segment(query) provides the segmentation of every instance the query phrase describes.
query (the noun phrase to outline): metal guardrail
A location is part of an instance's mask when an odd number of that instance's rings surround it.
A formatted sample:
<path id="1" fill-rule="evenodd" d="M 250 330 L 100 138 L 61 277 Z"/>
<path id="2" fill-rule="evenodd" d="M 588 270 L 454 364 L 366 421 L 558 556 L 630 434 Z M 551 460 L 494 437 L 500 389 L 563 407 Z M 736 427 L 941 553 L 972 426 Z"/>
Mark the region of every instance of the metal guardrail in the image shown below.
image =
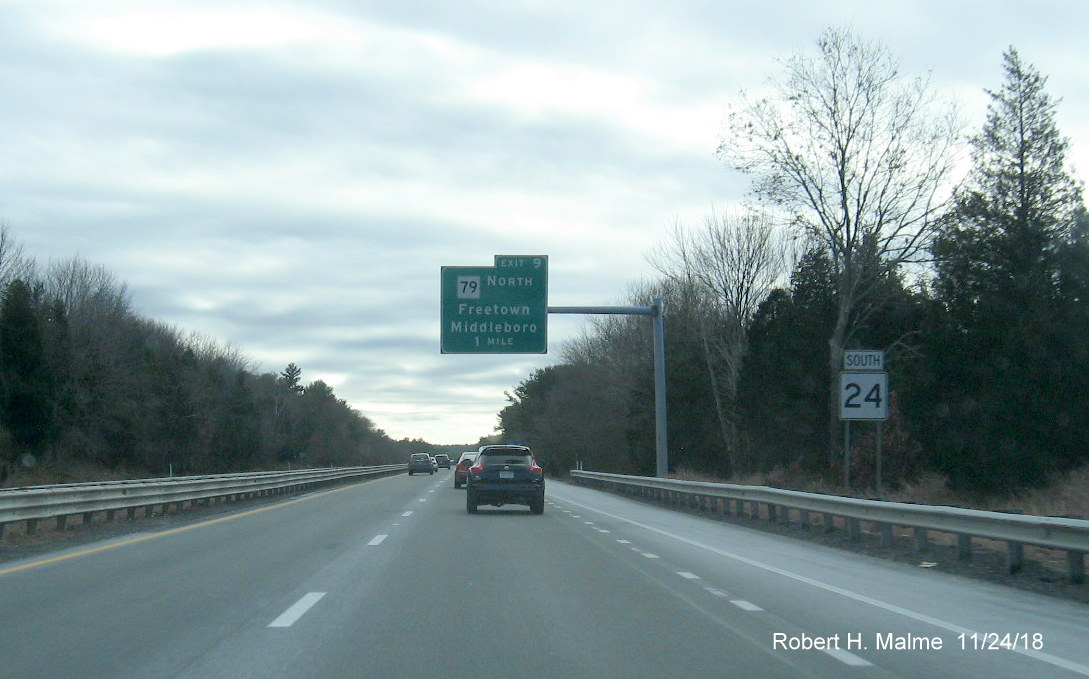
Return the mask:
<path id="1" fill-rule="evenodd" d="M 871 522 L 879 529 L 883 544 L 892 545 L 894 526 L 913 528 L 917 551 L 926 550 L 929 530 L 956 534 L 958 558 L 971 559 L 973 538 L 984 538 L 1007 543 L 1007 569 L 1013 574 L 1023 567 L 1023 545 L 1031 545 L 1064 551 L 1067 555 L 1067 574 L 1072 583 L 1085 582 L 1085 554 L 1089 552 L 1089 520 L 1034 516 L 1002 512 L 858 499 L 755 486 L 687 481 L 573 470 L 569 473 L 576 481 L 674 505 L 695 507 L 699 510 L 759 518 L 762 512 L 768 522 L 790 523 L 792 509 L 804 529 L 812 526 L 812 514 L 821 514 L 824 530 L 834 530 L 834 517 L 842 517 L 852 540 L 861 537 L 861 521 Z"/>
<path id="2" fill-rule="evenodd" d="M 363 476 L 379 476 L 404 472 L 406 464 L 365 467 L 310 469 L 282 472 L 265 472 L 67 484 L 16 488 L 0 490 L 0 538 L 6 525 L 13 522 L 26 521 L 27 533 L 33 533 L 39 520 L 56 519 L 58 528 L 63 529 L 69 516 L 82 515 L 86 524 L 96 512 L 106 512 L 110 521 L 118 510 L 127 510 L 128 518 L 134 518 L 137 510 L 143 508 L 146 515 L 153 513 L 154 507 L 178 506 L 186 502 L 207 502 L 248 498 L 281 493 Z"/>

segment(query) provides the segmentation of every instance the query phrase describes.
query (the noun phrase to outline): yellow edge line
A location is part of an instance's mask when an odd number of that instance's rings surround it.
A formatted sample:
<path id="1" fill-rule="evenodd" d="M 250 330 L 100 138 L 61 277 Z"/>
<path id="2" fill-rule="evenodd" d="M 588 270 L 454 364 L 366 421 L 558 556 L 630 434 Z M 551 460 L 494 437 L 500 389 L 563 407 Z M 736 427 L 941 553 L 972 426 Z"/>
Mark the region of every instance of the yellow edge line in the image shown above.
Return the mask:
<path id="1" fill-rule="evenodd" d="M 96 547 L 36 561 L 0 570 L 0 576 L 96 553 L 116 548 L 130 545 L 228 521 L 288 506 L 345 490 L 353 486 L 345 486 L 272 505 L 176 528 Z M 381 479 L 370 479 L 376 481 Z"/>

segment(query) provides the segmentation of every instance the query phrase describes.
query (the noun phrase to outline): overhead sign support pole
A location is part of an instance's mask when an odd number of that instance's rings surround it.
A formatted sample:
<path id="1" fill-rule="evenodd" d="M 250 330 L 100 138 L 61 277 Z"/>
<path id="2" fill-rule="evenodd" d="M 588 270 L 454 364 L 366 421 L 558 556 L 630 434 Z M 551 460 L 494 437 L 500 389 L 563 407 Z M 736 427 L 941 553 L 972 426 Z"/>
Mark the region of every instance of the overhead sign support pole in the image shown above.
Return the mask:
<path id="1" fill-rule="evenodd" d="M 655 393 L 656 465 L 656 476 L 660 478 L 668 477 L 668 441 L 664 327 L 664 302 L 656 298 L 651 306 L 615 307 L 548 307 L 547 312 L 551 314 L 601 314 L 624 315 L 646 315 L 652 318 L 654 329 L 654 346 L 653 350 Z"/>

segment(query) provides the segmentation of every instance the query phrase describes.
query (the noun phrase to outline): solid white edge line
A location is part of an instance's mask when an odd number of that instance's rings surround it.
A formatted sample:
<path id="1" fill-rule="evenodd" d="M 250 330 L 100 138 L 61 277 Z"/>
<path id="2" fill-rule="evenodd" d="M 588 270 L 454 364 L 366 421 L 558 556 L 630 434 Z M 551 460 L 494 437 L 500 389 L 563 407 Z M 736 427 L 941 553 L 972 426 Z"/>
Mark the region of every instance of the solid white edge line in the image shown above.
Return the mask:
<path id="1" fill-rule="evenodd" d="M 312 592 L 305 595 L 278 617 L 269 624 L 268 627 L 281 628 L 290 627 L 308 611 L 312 607 L 325 596 L 326 592 Z"/>
<path id="2" fill-rule="evenodd" d="M 382 543 L 388 536 L 388 534 L 380 534 L 375 536 L 372 540 L 368 542 L 368 546 L 376 546 Z"/>
<path id="3" fill-rule="evenodd" d="M 569 503 L 597 513 L 644 529 L 743 563 L 770 572 L 864 603 L 959 634 L 971 635 L 980 633 L 973 630 L 930 616 L 826 583 L 736 554 L 620 516 L 573 501 L 569 499 Z M 1039 651 L 1015 648 L 1009 650 L 1014 653 L 1035 659 L 1089 677 L 1089 665 L 1082 664 Z"/>

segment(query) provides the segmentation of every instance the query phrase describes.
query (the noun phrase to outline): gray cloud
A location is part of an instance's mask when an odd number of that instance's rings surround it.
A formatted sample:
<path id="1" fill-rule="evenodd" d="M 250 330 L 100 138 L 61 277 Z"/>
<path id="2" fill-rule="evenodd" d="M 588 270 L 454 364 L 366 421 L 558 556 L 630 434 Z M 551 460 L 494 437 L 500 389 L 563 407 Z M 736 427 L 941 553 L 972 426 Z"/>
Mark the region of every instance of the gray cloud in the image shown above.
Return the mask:
<path id="1" fill-rule="evenodd" d="M 906 72 L 932 71 L 935 83 L 964 102 L 974 125 L 983 121 L 986 88 L 1001 84 L 1001 52 L 1012 43 L 1047 75 L 1077 158 L 1088 158 L 1089 132 L 1081 114 L 1089 104 L 1080 30 L 1088 17 L 1085 3 L 989 4 L 986 14 L 970 3 L 776 2 L 437 2 L 285 2 L 270 10 L 250 3 L 41 1 L 0 5 L 0 216 L 42 261 L 80 254 L 128 283 L 141 313 L 234 344 L 267 372 L 296 361 L 306 381 L 323 378 L 391 435 L 466 442 L 491 432 L 504 392 L 554 357 L 444 356 L 438 352 L 438 275 L 442 265 L 489 265 L 494 254 L 549 254 L 551 302 L 560 306 L 618 302 L 630 284 L 653 273 L 644 258 L 674 220 L 692 223 L 712 209 L 741 202 L 748 184 L 713 157 L 726 108 L 741 88 L 759 88 L 791 52 L 809 48 L 824 26 L 850 24 L 903 56 Z M 551 351 L 578 331 L 580 318 L 567 317 L 550 322 Z"/>

